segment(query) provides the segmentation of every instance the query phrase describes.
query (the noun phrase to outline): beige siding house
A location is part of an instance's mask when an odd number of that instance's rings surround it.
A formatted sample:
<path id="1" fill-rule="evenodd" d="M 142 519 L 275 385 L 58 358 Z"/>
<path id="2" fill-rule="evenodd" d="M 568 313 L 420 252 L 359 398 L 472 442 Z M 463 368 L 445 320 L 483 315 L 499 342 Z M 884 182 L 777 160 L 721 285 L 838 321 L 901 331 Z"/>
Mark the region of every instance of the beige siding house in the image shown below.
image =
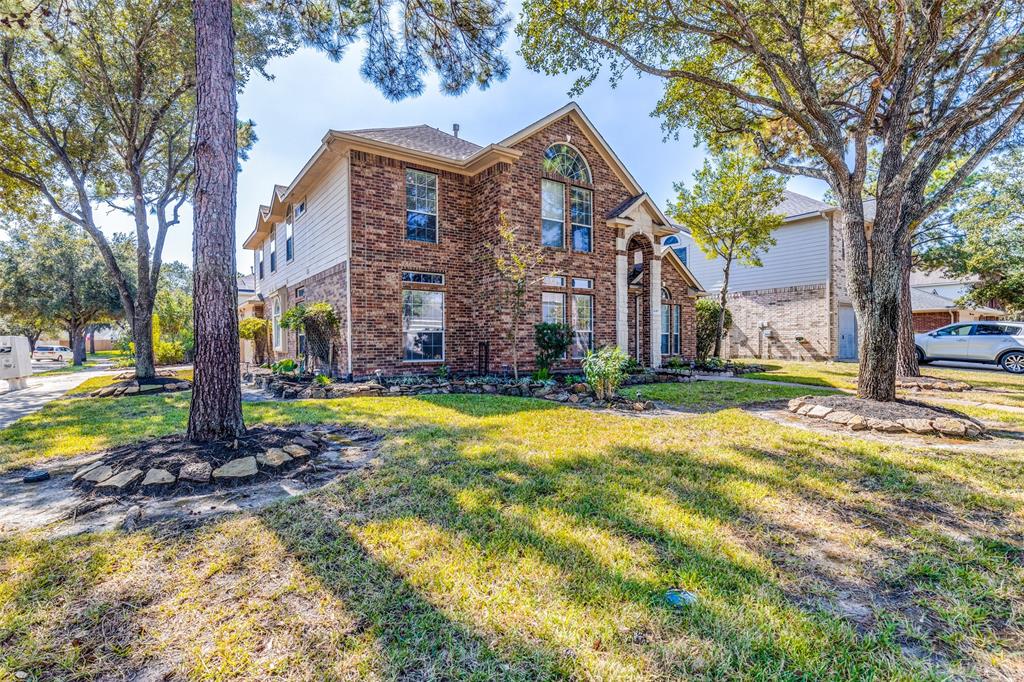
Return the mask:
<path id="1" fill-rule="evenodd" d="M 774 235 L 776 242 L 762 257 L 763 267 L 752 267 L 733 263 L 727 304 L 733 315 L 733 325 L 726 344 L 728 356 L 736 358 L 820 360 L 829 359 L 855 359 L 857 355 L 857 337 L 855 317 L 845 284 L 844 247 L 837 226 L 841 216 L 836 207 L 794 192 L 785 191 L 783 201 L 776 209 L 785 219 Z M 706 257 L 687 232 L 681 231 L 663 241 L 677 252 L 711 296 L 717 296 L 723 280 L 722 259 Z"/>

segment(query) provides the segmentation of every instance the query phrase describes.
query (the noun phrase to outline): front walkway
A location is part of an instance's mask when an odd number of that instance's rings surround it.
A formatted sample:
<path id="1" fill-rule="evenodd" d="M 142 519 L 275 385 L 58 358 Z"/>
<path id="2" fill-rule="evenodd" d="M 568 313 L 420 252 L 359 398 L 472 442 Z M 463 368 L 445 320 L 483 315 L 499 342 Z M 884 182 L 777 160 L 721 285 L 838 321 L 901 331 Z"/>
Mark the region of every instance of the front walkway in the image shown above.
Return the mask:
<path id="1" fill-rule="evenodd" d="M 77 372 L 29 377 L 27 381 L 29 387 L 25 389 L 0 393 L 0 429 L 5 428 L 19 419 L 37 411 L 50 402 L 59 398 L 69 391 L 91 377 L 114 374 L 125 371 L 121 370 L 85 370 Z"/>

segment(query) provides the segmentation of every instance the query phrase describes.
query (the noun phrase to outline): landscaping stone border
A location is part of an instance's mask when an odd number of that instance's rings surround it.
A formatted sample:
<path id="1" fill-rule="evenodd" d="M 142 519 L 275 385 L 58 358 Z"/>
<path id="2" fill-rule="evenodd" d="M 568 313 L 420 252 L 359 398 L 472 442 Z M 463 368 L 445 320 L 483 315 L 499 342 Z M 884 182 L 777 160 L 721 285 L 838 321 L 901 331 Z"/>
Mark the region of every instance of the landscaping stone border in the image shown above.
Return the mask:
<path id="1" fill-rule="evenodd" d="M 192 389 L 192 383 L 187 380 L 177 378 L 173 371 L 164 370 L 157 372 L 157 376 L 152 379 L 140 381 L 136 379 L 133 372 L 116 375 L 114 383 L 97 389 L 87 394 L 90 397 L 98 398 L 127 396 L 163 392 L 178 392 Z"/>
<path id="2" fill-rule="evenodd" d="M 931 390 L 949 392 L 962 392 L 972 390 L 972 385 L 966 382 L 953 380 L 947 380 L 923 376 L 921 377 L 897 377 L 896 382 L 897 389 L 913 392 L 918 392 L 924 390 Z"/>
<path id="3" fill-rule="evenodd" d="M 800 416 L 822 420 L 828 423 L 846 427 L 853 431 L 871 430 L 879 433 L 890 434 L 911 433 L 915 434 L 964 438 L 975 438 L 984 434 L 986 430 L 983 425 L 969 418 L 944 414 L 939 410 L 917 405 L 912 407 L 895 405 L 891 408 L 894 414 L 903 411 L 913 415 L 886 419 L 858 414 L 858 399 L 851 396 L 830 396 L 824 397 L 834 403 L 838 400 L 842 401 L 840 405 L 823 404 L 823 397 L 809 395 L 792 399 L 788 403 L 788 410 Z M 934 416 L 926 417 L 922 415 L 930 411 Z"/>

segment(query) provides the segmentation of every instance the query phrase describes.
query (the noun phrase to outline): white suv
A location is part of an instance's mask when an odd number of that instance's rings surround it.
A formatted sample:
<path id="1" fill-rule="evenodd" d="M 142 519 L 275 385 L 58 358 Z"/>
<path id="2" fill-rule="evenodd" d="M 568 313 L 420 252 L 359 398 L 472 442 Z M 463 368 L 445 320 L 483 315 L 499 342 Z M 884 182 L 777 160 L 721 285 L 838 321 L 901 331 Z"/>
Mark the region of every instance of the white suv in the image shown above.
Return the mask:
<path id="1" fill-rule="evenodd" d="M 58 362 L 63 362 L 65 358 L 72 359 L 72 352 L 69 348 L 62 346 L 36 345 L 32 355 L 32 360 L 54 360 Z"/>
<path id="2" fill-rule="evenodd" d="M 927 333 L 915 334 L 919 362 L 923 364 L 935 360 L 947 360 L 964 362 L 995 363 L 1001 365 L 1006 371 L 1016 374 L 1024 374 L 1024 322 L 973 322 L 948 325 Z"/>

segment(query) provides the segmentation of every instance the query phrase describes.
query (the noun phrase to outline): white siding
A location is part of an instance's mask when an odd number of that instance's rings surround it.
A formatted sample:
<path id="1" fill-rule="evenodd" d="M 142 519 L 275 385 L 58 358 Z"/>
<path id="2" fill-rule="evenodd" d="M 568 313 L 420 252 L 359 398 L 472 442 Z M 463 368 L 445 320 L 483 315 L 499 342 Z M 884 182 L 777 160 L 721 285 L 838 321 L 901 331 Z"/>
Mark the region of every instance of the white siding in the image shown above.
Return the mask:
<path id="1" fill-rule="evenodd" d="M 729 293 L 826 283 L 828 276 L 828 224 L 825 218 L 814 218 L 782 226 L 773 233 L 777 244 L 762 254 L 763 267 L 750 267 L 734 262 L 731 269 Z M 687 264 L 689 269 L 708 292 L 717 292 L 721 287 L 723 278 L 721 258 L 708 259 L 688 234 L 680 233 L 680 245 L 687 247 Z"/>
<path id="2" fill-rule="evenodd" d="M 266 296 L 283 287 L 291 286 L 348 259 L 349 181 L 349 157 L 345 156 L 328 169 L 320 180 L 305 196 L 306 210 L 294 223 L 294 259 L 290 262 L 286 261 L 285 223 L 279 223 L 262 245 L 264 256 L 264 279 L 257 282 L 258 291 Z M 270 240 L 277 236 L 277 268 L 275 273 L 270 273 Z M 300 203 L 303 198 L 297 197 L 293 203 Z"/>

